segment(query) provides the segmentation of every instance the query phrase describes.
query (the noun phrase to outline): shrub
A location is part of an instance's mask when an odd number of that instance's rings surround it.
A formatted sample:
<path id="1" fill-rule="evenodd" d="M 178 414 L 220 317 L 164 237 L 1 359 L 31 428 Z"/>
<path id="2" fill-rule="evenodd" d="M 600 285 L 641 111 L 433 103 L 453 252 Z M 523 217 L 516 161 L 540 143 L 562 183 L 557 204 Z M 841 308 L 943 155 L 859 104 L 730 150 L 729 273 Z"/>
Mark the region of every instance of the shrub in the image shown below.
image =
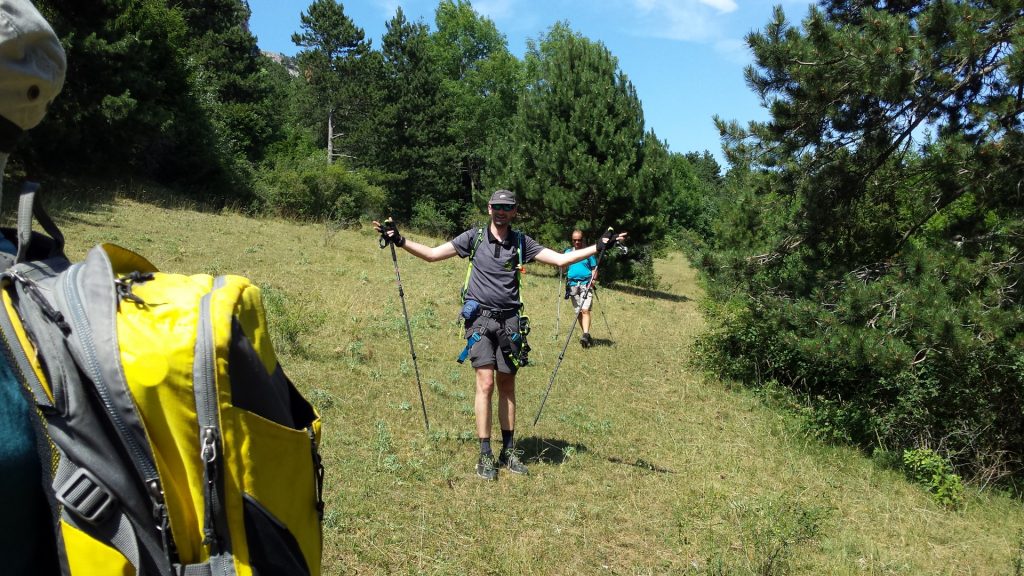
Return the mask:
<path id="1" fill-rule="evenodd" d="M 320 154 L 311 154 L 303 159 L 280 159 L 269 168 L 262 170 L 257 179 L 256 190 L 265 210 L 281 216 L 304 219 L 326 219 L 343 223 L 358 221 L 361 217 L 382 214 L 385 201 L 384 189 L 369 183 L 362 172 L 351 170 L 341 162 L 326 164 Z"/>
<path id="2" fill-rule="evenodd" d="M 428 199 L 417 202 L 414 207 L 410 227 L 418 231 L 435 236 L 442 237 L 450 232 L 455 228 L 455 224 L 439 210 L 433 201 Z"/>
<path id="3" fill-rule="evenodd" d="M 929 448 L 908 449 L 903 452 L 903 463 L 907 473 L 911 479 L 927 488 L 936 503 L 949 508 L 955 508 L 961 504 L 963 495 L 963 487 L 960 477 L 952 471 L 952 467 L 947 460 Z"/>

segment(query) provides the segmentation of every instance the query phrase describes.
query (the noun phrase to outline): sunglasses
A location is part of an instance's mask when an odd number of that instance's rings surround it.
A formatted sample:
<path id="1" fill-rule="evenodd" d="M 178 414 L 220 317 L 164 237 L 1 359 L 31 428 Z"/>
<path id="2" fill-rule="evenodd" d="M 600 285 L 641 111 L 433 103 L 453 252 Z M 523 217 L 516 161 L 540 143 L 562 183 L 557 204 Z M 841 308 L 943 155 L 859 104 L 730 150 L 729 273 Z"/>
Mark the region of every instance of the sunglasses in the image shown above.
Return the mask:
<path id="1" fill-rule="evenodd" d="M 509 212 L 515 210 L 516 206 L 512 204 L 491 204 L 491 208 L 496 211 L 500 211 Z"/>
<path id="2" fill-rule="evenodd" d="M 583 242 L 583 239 L 581 238 L 572 238 L 572 242 Z"/>

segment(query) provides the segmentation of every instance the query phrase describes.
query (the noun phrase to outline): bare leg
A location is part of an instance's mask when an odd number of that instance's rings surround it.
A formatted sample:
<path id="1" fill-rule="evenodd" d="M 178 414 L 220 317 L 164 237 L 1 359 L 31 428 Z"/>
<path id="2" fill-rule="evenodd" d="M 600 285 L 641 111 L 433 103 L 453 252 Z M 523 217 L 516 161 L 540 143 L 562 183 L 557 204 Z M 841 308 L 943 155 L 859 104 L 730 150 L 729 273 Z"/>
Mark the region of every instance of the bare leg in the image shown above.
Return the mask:
<path id="1" fill-rule="evenodd" d="M 497 374 L 499 421 L 502 430 L 514 430 L 515 426 L 516 396 L 515 389 L 515 380 L 516 376 L 512 374 L 498 373 Z"/>
<path id="2" fill-rule="evenodd" d="M 494 366 L 490 365 L 476 368 L 475 414 L 477 434 L 478 438 L 489 438 L 491 434 L 491 400 L 494 388 Z"/>

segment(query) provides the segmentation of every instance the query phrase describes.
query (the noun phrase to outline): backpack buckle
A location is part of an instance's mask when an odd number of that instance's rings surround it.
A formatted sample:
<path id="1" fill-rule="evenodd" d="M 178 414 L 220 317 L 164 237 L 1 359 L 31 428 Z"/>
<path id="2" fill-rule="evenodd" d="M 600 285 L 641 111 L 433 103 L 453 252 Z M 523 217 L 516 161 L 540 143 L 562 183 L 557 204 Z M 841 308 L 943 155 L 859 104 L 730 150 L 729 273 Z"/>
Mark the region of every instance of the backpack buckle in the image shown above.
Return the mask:
<path id="1" fill-rule="evenodd" d="M 116 501 L 114 497 L 97 479 L 91 472 L 84 468 L 78 468 L 61 486 L 55 489 L 55 497 L 62 504 L 84 520 L 94 524 L 102 520 Z"/>

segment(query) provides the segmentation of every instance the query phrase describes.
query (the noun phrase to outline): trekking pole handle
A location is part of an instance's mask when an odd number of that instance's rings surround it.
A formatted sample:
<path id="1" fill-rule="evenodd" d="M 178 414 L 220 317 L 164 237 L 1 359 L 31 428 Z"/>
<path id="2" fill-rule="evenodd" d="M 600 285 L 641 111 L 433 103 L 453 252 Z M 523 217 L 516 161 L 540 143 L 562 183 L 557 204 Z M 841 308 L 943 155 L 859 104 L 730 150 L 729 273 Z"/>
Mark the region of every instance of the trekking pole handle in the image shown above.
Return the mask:
<path id="1" fill-rule="evenodd" d="M 399 247 L 403 247 L 405 243 L 405 239 L 399 231 L 396 224 L 390 217 L 380 224 L 380 234 L 379 245 L 382 250 L 390 244 Z"/>

